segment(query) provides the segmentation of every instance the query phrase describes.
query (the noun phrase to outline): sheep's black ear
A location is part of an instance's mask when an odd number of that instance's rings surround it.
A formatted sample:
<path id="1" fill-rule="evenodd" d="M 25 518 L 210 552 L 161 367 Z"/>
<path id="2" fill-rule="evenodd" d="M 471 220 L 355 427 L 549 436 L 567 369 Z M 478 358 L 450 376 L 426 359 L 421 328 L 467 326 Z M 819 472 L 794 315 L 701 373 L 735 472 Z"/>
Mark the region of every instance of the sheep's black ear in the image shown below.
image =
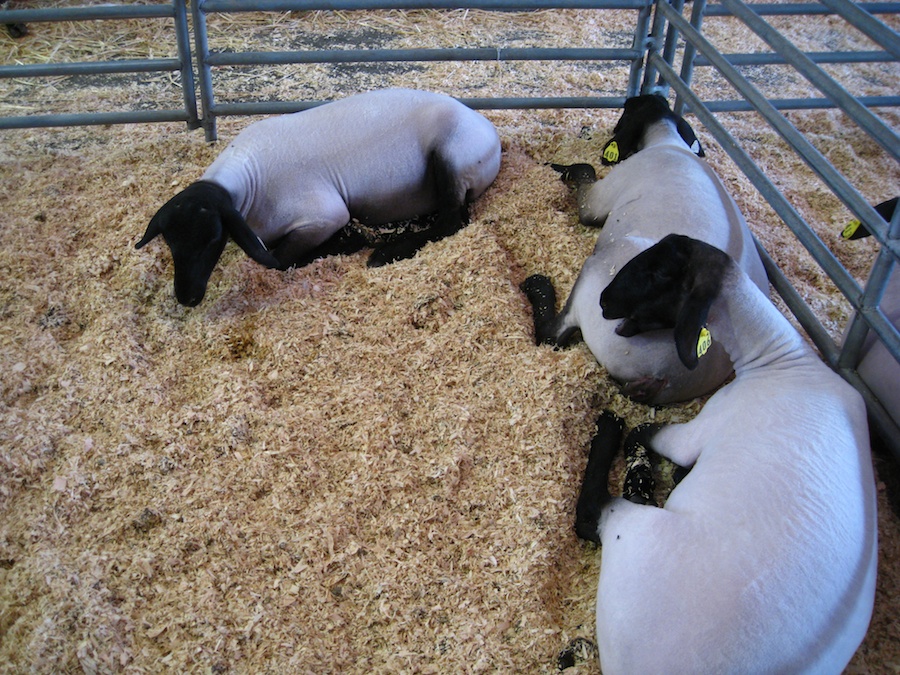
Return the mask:
<path id="1" fill-rule="evenodd" d="M 636 120 L 629 120 L 627 125 L 618 124 L 614 136 L 604 145 L 601 157 L 602 164 L 607 166 L 619 163 L 637 151 L 645 126 L 636 124 Z"/>
<path id="2" fill-rule="evenodd" d="M 164 217 L 163 212 L 164 209 L 160 209 L 151 220 L 142 238 L 135 245 L 135 249 L 140 249 L 148 243 L 162 232 L 162 221 Z"/>
<path id="3" fill-rule="evenodd" d="M 846 240 L 854 240 L 864 238 L 871 235 L 870 231 L 857 219 L 852 219 L 845 227 L 842 231 L 841 237 Z M 878 204 L 874 207 L 876 211 L 886 222 L 890 222 L 898 203 L 898 196 Z"/>
<path id="4" fill-rule="evenodd" d="M 676 116 L 676 127 L 679 134 L 693 153 L 699 157 L 705 157 L 705 152 L 691 126 L 681 116 Z"/>
<path id="5" fill-rule="evenodd" d="M 867 228 L 863 225 L 859 219 L 851 219 L 844 228 L 841 233 L 841 238 L 845 240 L 855 240 L 867 237 L 871 234 Z"/>
<path id="6" fill-rule="evenodd" d="M 225 228 L 234 240 L 247 255 L 257 262 L 269 268 L 278 268 L 280 264 L 273 254 L 269 252 L 257 235 L 253 232 L 240 213 L 231 206 L 223 205 L 220 208 L 220 217 Z"/>
<path id="7" fill-rule="evenodd" d="M 608 166 L 618 163 L 623 157 L 618 140 L 615 136 L 607 142 L 603 149 L 601 156 L 602 164 Z"/>
<path id="8" fill-rule="evenodd" d="M 687 269 L 690 275 L 687 295 L 679 308 L 675 323 L 674 333 L 677 352 L 682 363 L 689 369 L 694 369 L 711 345 L 712 337 L 706 326 L 710 307 L 719 294 L 725 270 L 731 259 L 723 251 L 703 242 L 682 237 L 677 237 L 679 246 L 687 246 Z M 666 239 L 674 237 L 670 235 Z"/>

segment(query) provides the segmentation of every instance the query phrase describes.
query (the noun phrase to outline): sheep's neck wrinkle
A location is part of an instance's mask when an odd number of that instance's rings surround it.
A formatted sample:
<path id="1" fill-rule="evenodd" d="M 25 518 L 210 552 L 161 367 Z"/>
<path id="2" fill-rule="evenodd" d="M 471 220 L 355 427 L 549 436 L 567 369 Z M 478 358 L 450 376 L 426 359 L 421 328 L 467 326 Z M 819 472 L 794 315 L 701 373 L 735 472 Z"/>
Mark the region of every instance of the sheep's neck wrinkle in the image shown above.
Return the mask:
<path id="1" fill-rule="evenodd" d="M 731 357 L 738 375 L 777 364 L 781 368 L 799 365 L 810 358 L 811 352 L 800 336 L 787 320 L 755 286 L 748 278 L 733 266 L 724 280 L 721 294 L 712 308 L 710 331 L 714 340 L 718 339 Z"/>

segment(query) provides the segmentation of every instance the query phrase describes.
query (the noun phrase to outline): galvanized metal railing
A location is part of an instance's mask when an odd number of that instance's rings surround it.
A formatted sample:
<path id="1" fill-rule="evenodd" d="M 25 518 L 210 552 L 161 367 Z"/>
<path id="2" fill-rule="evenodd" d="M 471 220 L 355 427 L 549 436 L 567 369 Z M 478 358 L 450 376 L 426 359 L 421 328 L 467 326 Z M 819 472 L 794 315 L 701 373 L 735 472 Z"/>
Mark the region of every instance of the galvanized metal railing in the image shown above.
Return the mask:
<path id="1" fill-rule="evenodd" d="M 199 127 L 186 9 L 184 0 L 173 0 L 169 5 L 116 5 L 0 11 L 0 22 L 5 23 L 19 23 L 167 18 L 174 21 L 178 58 L 155 58 L 86 62 L 13 65 L 0 65 L 0 79 L 7 78 L 159 72 L 180 72 L 183 103 L 182 109 L 128 110 L 109 112 L 47 114 L 0 117 L 0 129 L 114 124 L 179 121 L 186 122 L 189 128 Z"/>
<path id="2" fill-rule="evenodd" d="M 900 362 L 900 333 L 879 307 L 888 280 L 900 257 L 900 208 L 887 225 L 874 208 L 781 113 L 780 109 L 818 107 L 838 108 L 896 161 L 900 161 L 900 135 L 872 111 L 869 106 L 898 106 L 897 96 L 880 97 L 868 102 L 854 96 L 818 66 L 817 61 L 841 62 L 839 53 L 829 53 L 825 59 L 815 59 L 799 51 L 761 17 L 768 9 L 777 14 L 801 12 L 802 5 L 751 6 L 740 0 L 721 0 L 708 14 L 731 13 L 765 41 L 776 53 L 762 57 L 761 62 L 789 64 L 825 95 L 811 106 L 808 99 L 787 99 L 776 102 L 767 99 L 736 68 L 744 60 L 724 55 L 702 34 L 702 20 L 709 8 L 703 0 L 694 0 L 690 22 L 683 18 L 680 6 L 658 3 L 654 24 L 654 36 L 645 71 L 644 90 L 672 88 L 676 95 L 676 110 L 692 112 L 711 133 L 856 310 L 844 340 L 838 345 L 766 251 L 759 245 L 772 284 L 817 347 L 825 360 L 863 393 L 873 421 L 894 455 L 900 460 L 900 426 L 856 373 L 862 345 L 869 330 L 873 331 L 892 356 Z M 792 205 L 717 119 L 715 113 L 727 110 L 755 110 L 879 241 L 881 249 L 864 288 L 860 286 Z M 865 53 L 865 61 L 897 61 L 900 56 L 900 36 L 860 6 L 841 0 L 823 0 L 826 12 L 835 12 L 874 41 L 883 51 Z M 704 102 L 692 91 L 691 80 L 694 66 L 712 65 L 742 96 L 740 100 Z M 672 56 L 653 47 L 662 43 L 666 32 L 665 46 L 681 38 L 686 42 L 680 73 L 674 69 Z M 899 3 L 881 3 L 869 7 L 870 11 L 900 13 Z"/>
<path id="3" fill-rule="evenodd" d="M 201 99 L 204 111 L 203 125 L 210 141 L 216 137 L 215 119 L 223 115 L 265 114 L 293 112 L 321 104 L 325 101 L 251 102 L 219 104 L 214 100 L 213 67 L 277 64 L 466 61 L 621 61 L 629 64 L 629 78 L 621 97 L 529 97 L 461 98 L 462 102 L 476 109 L 601 108 L 622 107 L 625 98 L 638 94 L 647 39 L 652 0 L 264 0 L 253 2 L 237 0 L 195 0 L 192 7 Z M 542 9 L 637 10 L 633 42 L 630 48 L 506 48 L 500 47 L 462 48 L 366 49 L 263 52 L 210 52 L 207 37 L 206 18 L 208 14 L 256 11 L 288 11 L 297 9 L 358 11 L 393 9 L 475 9 L 497 11 L 528 11 Z"/>

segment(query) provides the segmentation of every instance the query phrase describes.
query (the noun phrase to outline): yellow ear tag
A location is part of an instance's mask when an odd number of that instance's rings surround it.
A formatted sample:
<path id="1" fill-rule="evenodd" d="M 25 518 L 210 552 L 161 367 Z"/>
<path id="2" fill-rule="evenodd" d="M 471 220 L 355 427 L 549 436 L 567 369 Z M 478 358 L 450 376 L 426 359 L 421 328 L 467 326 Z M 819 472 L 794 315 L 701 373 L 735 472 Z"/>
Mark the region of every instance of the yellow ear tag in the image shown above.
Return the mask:
<path id="1" fill-rule="evenodd" d="M 619 158 L 619 151 L 617 142 L 614 140 L 607 144 L 604 150 L 602 155 L 603 159 L 609 163 L 614 163 L 618 162 Z"/>
<path id="2" fill-rule="evenodd" d="M 711 335 L 707 328 L 703 327 L 700 332 L 696 351 L 698 359 L 704 356 L 709 349 L 712 343 Z"/>
<path id="3" fill-rule="evenodd" d="M 861 225 L 861 221 L 857 219 L 852 219 L 843 230 L 841 234 L 843 239 L 850 239 L 855 233 Z"/>

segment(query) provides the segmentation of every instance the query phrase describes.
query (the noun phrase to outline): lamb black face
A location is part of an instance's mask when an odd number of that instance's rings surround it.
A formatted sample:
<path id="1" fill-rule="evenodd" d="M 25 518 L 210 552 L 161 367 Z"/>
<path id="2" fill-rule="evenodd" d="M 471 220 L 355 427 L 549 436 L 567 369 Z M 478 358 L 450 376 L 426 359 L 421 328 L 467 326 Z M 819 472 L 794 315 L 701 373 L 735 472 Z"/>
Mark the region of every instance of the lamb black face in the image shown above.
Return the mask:
<path id="1" fill-rule="evenodd" d="M 625 103 L 623 112 L 614 129 L 613 138 L 603 147 L 602 160 L 605 165 L 615 164 L 626 159 L 638 151 L 648 128 L 664 120 L 668 120 L 675 124 L 676 130 L 690 150 L 700 157 L 704 157 L 705 153 L 696 135 L 690 125 L 680 116 L 672 112 L 666 99 L 658 94 L 649 94 L 630 98 Z"/>
<path id="2" fill-rule="evenodd" d="M 212 235 L 201 249 L 183 249 L 177 240 L 173 241 L 163 235 L 172 252 L 174 267 L 174 289 L 176 298 L 180 304 L 190 307 L 197 306 L 204 298 L 209 280 L 227 242 L 227 237 L 222 230 L 221 224 L 207 222 L 200 225 Z"/>
<path id="3" fill-rule="evenodd" d="M 683 279 L 687 262 L 681 250 L 666 238 L 659 244 L 640 254 L 627 263 L 601 294 L 600 303 L 605 319 L 623 319 L 616 330 L 617 334 L 627 337 L 652 330 L 674 327 L 678 311 L 684 298 Z"/>
<path id="4" fill-rule="evenodd" d="M 267 250 L 233 206 L 231 196 L 220 186 L 199 180 L 169 200 L 151 220 L 143 237 L 135 246 L 139 249 L 161 234 L 172 254 L 175 269 L 174 280 L 175 295 L 179 303 L 193 307 L 200 303 L 204 297 L 209 279 L 230 236 L 253 260 L 269 267 L 276 267 L 279 263 Z"/>

